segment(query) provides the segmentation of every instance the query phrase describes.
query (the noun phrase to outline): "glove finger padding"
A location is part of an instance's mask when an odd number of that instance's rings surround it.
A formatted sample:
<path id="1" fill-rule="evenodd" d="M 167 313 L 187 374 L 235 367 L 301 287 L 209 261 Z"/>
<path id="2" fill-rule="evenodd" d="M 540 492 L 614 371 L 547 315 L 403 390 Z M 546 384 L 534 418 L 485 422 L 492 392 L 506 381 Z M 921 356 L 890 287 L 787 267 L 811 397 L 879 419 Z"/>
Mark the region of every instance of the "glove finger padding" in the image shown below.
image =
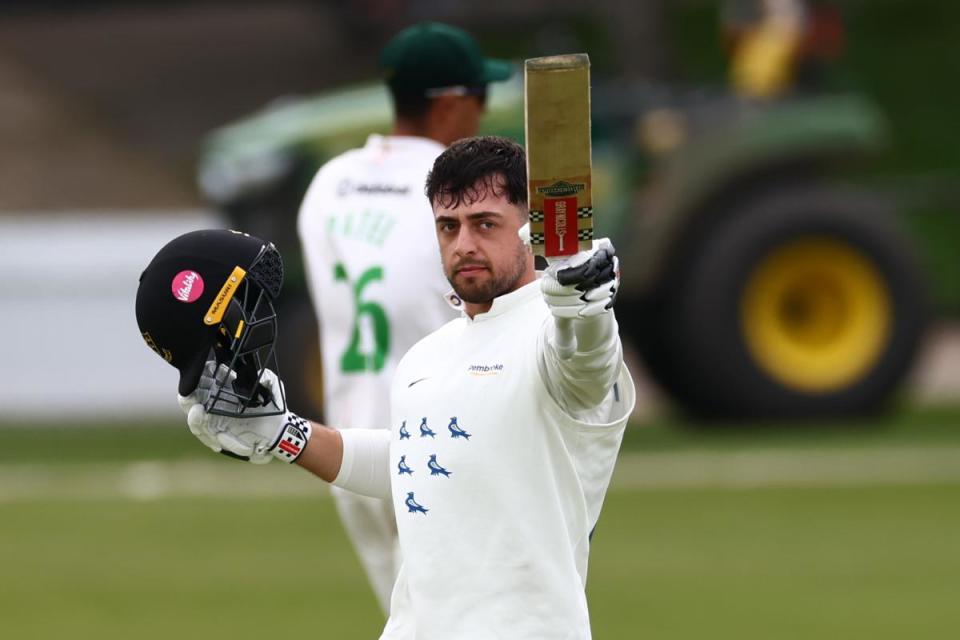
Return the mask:
<path id="1" fill-rule="evenodd" d="M 195 404 L 203 404 L 195 392 L 187 396 L 178 395 L 178 403 L 185 416 L 188 415 L 190 410 Z"/>
<path id="2" fill-rule="evenodd" d="M 592 317 L 606 312 L 614 306 L 617 292 L 617 287 L 615 283 L 607 283 L 587 292 L 581 296 L 582 306 L 579 310 L 579 317 Z"/>
<path id="3" fill-rule="evenodd" d="M 282 413 L 274 411 L 248 411 L 241 415 L 213 412 L 212 404 L 222 386 L 230 384 L 237 375 L 225 366 L 215 368 L 211 365 L 206 369 L 196 391 L 189 396 L 179 398 L 181 407 L 187 414 L 187 422 L 191 432 L 206 446 L 214 451 L 257 464 L 269 462 L 274 456 L 290 464 L 297 459 L 309 440 L 313 429 L 309 422 L 283 409 L 283 384 L 273 371 L 264 368 L 260 383 L 276 399 L 276 405 L 281 407 Z M 216 400 L 217 407 L 222 402 L 230 402 L 221 398 Z"/>
<path id="4" fill-rule="evenodd" d="M 224 450 L 231 452 L 232 454 L 255 464 L 263 464 L 268 462 L 273 458 L 270 454 L 266 452 L 266 448 L 257 438 L 253 437 L 249 433 L 235 434 L 229 431 L 224 431 L 217 434 L 217 440 Z"/>
<path id="5" fill-rule="evenodd" d="M 619 261 L 617 256 L 613 254 L 613 246 L 608 244 L 599 248 L 584 262 L 577 266 L 564 268 L 555 272 L 547 271 L 541 280 L 541 289 L 547 304 L 555 317 L 568 319 L 597 316 L 613 307 L 619 287 Z"/>
<path id="6" fill-rule="evenodd" d="M 548 305 L 553 315 L 558 318 L 575 318 L 579 316 L 580 312 L 584 305 L 580 292 L 574 291 L 571 293 L 548 293 L 544 290 L 544 298 Z"/>
<path id="7" fill-rule="evenodd" d="M 206 408 L 210 411 L 216 409 L 220 412 L 232 412 L 237 410 L 238 400 L 235 394 L 234 384 L 238 377 L 237 373 L 224 364 L 217 365 L 213 362 L 208 362 L 207 367 L 199 382 L 197 393 Z M 243 411 L 246 416 L 253 417 L 260 413 L 267 412 L 271 413 L 278 409 L 284 412 L 286 408 L 283 391 L 283 383 L 272 370 L 264 369 L 257 383 L 271 396 L 264 401 L 264 406 L 246 406 Z M 271 400 L 275 407 L 267 405 Z"/>
<path id="8" fill-rule="evenodd" d="M 260 382 L 272 395 L 273 402 L 282 410 L 287 410 L 283 401 L 285 398 L 284 387 L 283 383 L 276 374 L 275 372 L 269 369 L 264 369 Z"/>
<path id="9" fill-rule="evenodd" d="M 610 309 L 614 306 L 619 288 L 620 281 L 619 276 L 619 261 L 617 256 L 613 256 L 612 263 L 610 267 L 612 276 L 611 280 L 605 280 L 599 285 L 594 288 L 587 291 L 583 294 L 582 299 L 588 303 L 585 307 L 581 315 L 586 316 L 591 316 Z"/>
<path id="10" fill-rule="evenodd" d="M 561 268 L 556 271 L 556 279 L 562 286 L 575 286 L 582 293 L 614 279 L 618 270 L 615 258 L 615 249 L 608 239 L 597 240 L 595 247 L 589 252 L 575 256 L 570 265 Z"/>
<path id="11" fill-rule="evenodd" d="M 187 416 L 191 408 L 196 404 L 206 404 L 213 386 L 213 382 L 212 378 L 216 365 L 215 361 L 207 361 L 196 388 L 188 396 L 182 396 L 178 394 L 178 402 L 181 409 Z"/>
<path id="12" fill-rule="evenodd" d="M 215 434 L 209 428 L 210 416 L 204 409 L 203 405 L 198 403 L 190 407 L 187 414 L 187 419 L 188 427 L 193 435 L 206 446 L 215 452 L 220 452 L 222 448 L 218 442 Z"/>

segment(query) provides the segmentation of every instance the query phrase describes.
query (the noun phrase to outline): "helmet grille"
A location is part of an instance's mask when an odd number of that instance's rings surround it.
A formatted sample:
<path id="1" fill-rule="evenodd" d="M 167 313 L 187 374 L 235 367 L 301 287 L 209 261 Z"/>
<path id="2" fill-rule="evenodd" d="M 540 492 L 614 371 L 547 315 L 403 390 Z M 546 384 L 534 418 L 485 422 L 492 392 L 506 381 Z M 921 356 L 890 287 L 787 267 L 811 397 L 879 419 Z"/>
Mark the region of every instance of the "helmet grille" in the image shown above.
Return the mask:
<path id="1" fill-rule="evenodd" d="M 283 279 L 283 265 L 281 255 L 271 242 L 265 248 L 249 270 L 249 275 L 259 287 L 273 299 L 278 298 L 282 287 Z"/>

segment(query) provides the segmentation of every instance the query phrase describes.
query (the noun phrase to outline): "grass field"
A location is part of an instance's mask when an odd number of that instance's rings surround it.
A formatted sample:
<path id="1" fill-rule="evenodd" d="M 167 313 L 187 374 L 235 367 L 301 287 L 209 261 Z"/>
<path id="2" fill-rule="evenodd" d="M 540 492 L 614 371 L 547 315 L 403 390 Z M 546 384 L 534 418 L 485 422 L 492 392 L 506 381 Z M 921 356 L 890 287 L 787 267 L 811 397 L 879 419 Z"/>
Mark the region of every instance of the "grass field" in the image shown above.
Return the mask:
<path id="1" fill-rule="evenodd" d="M 670 421 L 632 426 L 594 541 L 588 590 L 596 639 L 805 638 L 950 638 L 960 624 L 954 604 L 960 581 L 960 408 L 906 411 L 873 426 L 808 425 L 704 432 Z M 265 637 L 376 638 L 382 622 L 323 487 L 301 471 L 273 465 L 257 469 L 207 454 L 184 430 L 155 426 L 117 426 L 89 429 L 3 428 L 5 446 L 0 458 L 0 638 L 261 638 Z"/>

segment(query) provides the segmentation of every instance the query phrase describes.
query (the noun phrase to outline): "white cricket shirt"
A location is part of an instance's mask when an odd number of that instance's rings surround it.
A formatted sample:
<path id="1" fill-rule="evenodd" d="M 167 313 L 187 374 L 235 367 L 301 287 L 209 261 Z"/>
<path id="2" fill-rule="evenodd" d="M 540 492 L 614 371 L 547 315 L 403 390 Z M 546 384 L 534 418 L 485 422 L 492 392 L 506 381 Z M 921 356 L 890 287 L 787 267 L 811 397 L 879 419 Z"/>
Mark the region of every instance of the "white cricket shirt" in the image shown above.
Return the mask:
<path id="1" fill-rule="evenodd" d="M 555 357 L 543 347 L 554 322 L 536 281 L 495 300 L 489 313 L 456 319 L 413 346 L 398 366 L 391 396 L 393 426 L 389 448 L 390 477 L 403 560 L 382 640 L 589 639 L 590 633 L 585 588 L 590 535 L 597 521 L 627 420 L 634 403 L 634 388 L 614 339 L 615 362 L 605 388 L 615 384 L 588 423 L 571 417 L 553 400 L 565 385 L 552 384 L 553 397 L 543 379 L 543 358 Z"/>
<path id="2" fill-rule="evenodd" d="M 319 321 L 324 384 L 325 421 L 339 428 L 384 428 L 389 425 L 389 388 L 398 361 L 414 343 L 458 314 L 442 298 L 449 286 L 443 274 L 430 204 L 424 193 L 425 177 L 444 146 L 427 138 L 371 135 L 364 147 L 346 152 L 325 164 L 318 172 L 306 194 L 297 222 L 314 308 Z"/>

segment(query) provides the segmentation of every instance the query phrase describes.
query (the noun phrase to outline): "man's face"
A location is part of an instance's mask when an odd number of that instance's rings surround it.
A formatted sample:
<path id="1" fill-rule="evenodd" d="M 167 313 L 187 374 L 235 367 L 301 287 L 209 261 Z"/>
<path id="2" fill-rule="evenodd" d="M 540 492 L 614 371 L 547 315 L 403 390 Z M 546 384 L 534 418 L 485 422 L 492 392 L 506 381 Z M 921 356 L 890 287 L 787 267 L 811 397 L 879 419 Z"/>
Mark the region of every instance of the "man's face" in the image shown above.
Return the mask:
<path id="1" fill-rule="evenodd" d="M 520 206 L 510 203 L 499 187 L 501 179 L 496 178 L 497 189 L 492 189 L 480 182 L 475 195 L 479 197 L 471 202 L 468 198 L 458 206 L 448 207 L 440 202 L 434 202 L 435 223 L 445 275 L 458 295 L 468 304 L 467 313 L 485 312 L 494 298 L 519 288 L 534 279 L 533 256 L 518 236 L 518 230 L 525 221 L 525 210 Z"/>

